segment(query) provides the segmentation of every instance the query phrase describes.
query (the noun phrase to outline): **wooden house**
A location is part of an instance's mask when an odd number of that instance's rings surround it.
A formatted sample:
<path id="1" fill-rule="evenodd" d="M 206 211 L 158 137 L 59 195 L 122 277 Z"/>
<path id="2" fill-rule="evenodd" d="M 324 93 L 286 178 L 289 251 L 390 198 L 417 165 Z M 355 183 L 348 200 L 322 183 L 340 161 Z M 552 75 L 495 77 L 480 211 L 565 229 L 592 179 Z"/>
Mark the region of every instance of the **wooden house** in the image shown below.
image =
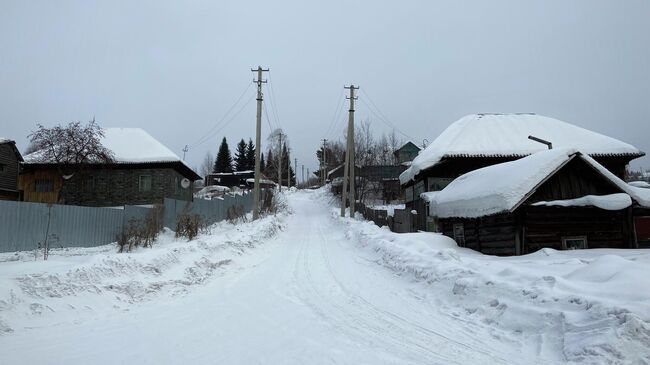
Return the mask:
<path id="1" fill-rule="evenodd" d="M 247 170 L 245 171 L 238 171 L 227 173 L 211 173 L 205 176 L 205 186 L 211 186 L 216 185 L 228 187 L 241 187 L 243 188 L 247 186 L 247 180 L 253 178 L 254 178 L 254 171 Z"/>
<path id="2" fill-rule="evenodd" d="M 193 196 L 193 182 L 200 179 L 199 175 L 188 166 L 174 153 L 142 129 L 136 128 L 107 128 L 101 141 L 102 145 L 113 152 L 114 161 L 110 163 L 96 163 L 90 162 L 81 166 L 62 166 L 38 158 L 38 151 L 26 156 L 19 177 L 19 187 L 23 191 L 23 201 L 89 206 L 109 206 L 161 204 L 165 198 L 191 201 Z"/>
<path id="3" fill-rule="evenodd" d="M 396 163 L 401 165 L 403 164 L 407 164 L 415 159 L 420 151 L 420 147 L 409 141 L 402 146 L 398 149 L 394 151 L 394 155 Z"/>
<path id="4" fill-rule="evenodd" d="M 518 160 L 485 167 L 460 176 L 440 191 L 422 194 L 430 204 L 430 214 L 438 220 L 438 227 L 442 233 L 455 239 L 459 246 L 466 247 L 488 254 L 503 255 L 516 255 L 530 253 L 545 247 L 557 249 L 612 248 L 635 248 L 639 246 L 635 237 L 634 210 L 650 206 L 650 190 L 630 186 L 589 156 L 570 149 L 554 149 L 536 153 Z"/>
<path id="5" fill-rule="evenodd" d="M 20 167 L 20 163 L 24 160 L 18 150 L 14 141 L 8 139 L 0 138 L 0 200 L 20 200 L 20 193 L 18 187 L 18 178 Z"/>
<path id="6" fill-rule="evenodd" d="M 519 159 L 536 152 L 548 149 L 547 145 L 542 144 L 528 138 L 530 135 L 551 142 L 553 148 L 575 148 L 592 157 L 608 170 L 621 179 L 625 177 L 626 166 L 632 160 L 645 154 L 633 146 L 610 137 L 587 130 L 556 119 L 533 114 L 471 114 L 453 123 L 437 138 L 413 160 L 408 169 L 400 175 L 400 183 L 405 192 L 406 209 L 417 211 L 417 221 L 416 228 L 423 230 L 430 230 L 435 228 L 428 215 L 426 202 L 420 198 L 422 193 L 441 190 L 454 179 L 468 172 L 488 166 Z"/>

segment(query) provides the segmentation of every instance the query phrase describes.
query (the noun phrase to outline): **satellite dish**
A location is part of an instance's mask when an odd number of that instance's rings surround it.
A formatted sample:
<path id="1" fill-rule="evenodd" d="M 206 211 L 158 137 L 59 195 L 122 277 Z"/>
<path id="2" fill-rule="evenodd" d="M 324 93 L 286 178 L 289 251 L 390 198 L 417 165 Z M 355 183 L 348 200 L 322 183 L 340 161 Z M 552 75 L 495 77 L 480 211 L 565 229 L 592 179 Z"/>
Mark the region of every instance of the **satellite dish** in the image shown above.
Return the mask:
<path id="1" fill-rule="evenodd" d="M 189 188 L 191 183 L 189 179 L 185 178 L 184 177 L 181 181 L 181 186 L 185 189 Z"/>

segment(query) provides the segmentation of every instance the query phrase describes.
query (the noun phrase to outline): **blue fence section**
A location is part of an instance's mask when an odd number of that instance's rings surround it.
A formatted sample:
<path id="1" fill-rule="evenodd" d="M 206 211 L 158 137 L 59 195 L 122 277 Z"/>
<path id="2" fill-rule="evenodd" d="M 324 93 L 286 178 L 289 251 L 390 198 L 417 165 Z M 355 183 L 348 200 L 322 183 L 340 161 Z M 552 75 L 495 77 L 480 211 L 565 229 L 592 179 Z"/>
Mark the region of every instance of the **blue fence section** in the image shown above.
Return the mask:
<path id="1" fill-rule="evenodd" d="M 178 216 L 184 213 L 197 214 L 201 216 L 206 223 L 211 224 L 227 219 L 229 212 L 233 212 L 233 209 L 245 212 L 250 212 L 253 208 L 253 194 L 235 195 L 226 194 L 224 197 L 210 200 L 202 200 L 198 199 L 192 202 L 181 201 L 172 199 L 165 199 L 164 221 L 164 225 L 175 230 Z"/>
<path id="2" fill-rule="evenodd" d="M 118 208 L 109 208 L 76 206 L 7 201 L 0 201 L 0 252 L 28 251 L 43 247 L 46 239 L 49 247 L 94 247 L 115 242 L 118 234 L 130 220 L 144 220 L 152 208 L 137 206 L 126 206 Z M 252 194 L 241 195 L 226 195 L 223 199 L 205 200 L 197 200 L 193 202 L 165 199 L 164 210 L 164 225 L 175 230 L 178 215 L 187 212 L 201 215 L 206 222 L 211 224 L 228 218 L 228 210 L 235 207 L 246 212 L 251 212 L 253 203 Z"/>

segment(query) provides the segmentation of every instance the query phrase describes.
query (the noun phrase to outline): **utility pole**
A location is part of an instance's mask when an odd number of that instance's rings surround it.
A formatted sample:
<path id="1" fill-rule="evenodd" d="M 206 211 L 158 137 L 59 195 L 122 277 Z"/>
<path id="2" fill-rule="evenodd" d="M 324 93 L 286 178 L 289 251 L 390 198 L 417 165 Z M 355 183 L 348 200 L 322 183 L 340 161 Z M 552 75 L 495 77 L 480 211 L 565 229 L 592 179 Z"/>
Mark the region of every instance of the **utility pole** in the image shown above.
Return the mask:
<path id="1" fill-rule="evenodd" d="M 305 184 L 305 168 L 303 163 L 301 166 L 302 167 L 301 176 L 302 176 L 301 180 L 303 185 Z M 303 187 L 304 189 L 304 186 Z"/>
<path id="2" fill-rule="evenodd" d="M 290 173 L 290 153 L 289 155 L 290 149 L 287 149 L 287 178 L 288 190 L 291 186 Z"/>
<path id="3" fill-rule="evenodd" d="M 348 86 L 343 88 L 350 90 L 350 96 L 346 98 L 350 100 L 349 116 L 347 138 L 347 145 L 345 159 L 344 174 L 342 195 L 341 216 L 344 217 L 345 213 L 347 193 L 348 183 L 348 176 L 350 180 L 349 183 L 350 189 L 349 193 L 350 205 L 350 218 L 354 217 L 355 205 L 355 185 L 354 181 L 355 177 L 354 148 L 354 100 L 358 99 L 354 95 L 355 90 L 360 88 L 353 85 Z"/>
<path id="4" fill-rule="evenodd" d="M 296 184 L 295 184 L 297 188 L 298 183 L 297 174 L 297 158 L 294 158 L 294 174 L 296 178 L 295 179 Z"/>
<path id="5" fill-rule="evenodd" d="M 309 172 L 309 168 L 307 168 L 307 179 L 306 183 L 308 183 L 310 178 L 309 175 L 310 177 Z"/>
<path id="6" fill-rule="evenodd" d="M 187 146 L 186 144 L 182 150 L 183 152 L 183 162 L 185 159 L 186 152 L 190 151 L 189 150 L 188 144 Z"/>
<path id="7" fill-rule="evenodd" d="M 257 70 L 251 69 L 252 72 L 257 72 L 257 80 L 253 79 L 256 84 L 257 82 L 257 102 L 256 125 L 255 163 L 254 190 L 254 197 L 253 218 L 254 220 L 259 218 L 260 204 L 260 177 L 261 173 L 260 168 L 261 134 L 262 100 L 263 102 L 262 84 L 268 82 L 262 79 L 263 72 L 268 72 L 270 69 L 264 69 L 260 66 L 258 66 Z"/>

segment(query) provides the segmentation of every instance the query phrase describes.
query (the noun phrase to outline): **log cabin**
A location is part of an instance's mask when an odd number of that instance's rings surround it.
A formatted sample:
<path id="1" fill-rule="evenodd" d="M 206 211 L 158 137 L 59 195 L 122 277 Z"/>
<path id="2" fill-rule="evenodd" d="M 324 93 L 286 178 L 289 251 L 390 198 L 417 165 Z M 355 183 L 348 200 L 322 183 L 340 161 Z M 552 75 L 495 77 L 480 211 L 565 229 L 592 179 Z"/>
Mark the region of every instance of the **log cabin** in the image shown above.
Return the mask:
<path id="1" fill-rule="evenodd" d="M 44 203 L 89 206 L 110 206 L 162 204 L 165 198 L 190 201 L 193 199 L 193 183 L 201 178 L 175 154 L 145 131 L 139 128 L 105 128 L 101 144 L 113 152 L 114 161 L 110 163 L 87 163 L 80 166 L 68 166 L 64 169 L 61 165 L 40 159 L 37 151 L 25 157 L 19 177 L 19 188 L 23 191 L 23 201 Z"/>
<path id="2" fill-rule="evenodd" d="M 554 149 L 539 152 L 517 160 L 485 167 L 462 175 L 438 192 L 423 193 L 422 197 L 430 203 L 430 215 L 437 219 L 440 231 L 444 234 L 455 239 L 459 246 L 473 249 L 486 254 L 503 255 L 517 255 L 530 253 L 546 247 L 556 249 L 613 248 L 636 248 L 640 247 L 635 237 L 634 210 L 650 207 L 650 190 L 630 186 L 594 159 L 573 149 Z"/>
<path id="3" fill-rule="evenodd" d="M 3 138 L 0 138 L 0 200 L 20 200 L 20 192 L 18 188 L 18 179 L 20 167 L 20 163 L 24 160 L 16 146 L 15 141 Z"/>
<path id="4" fill-rule="evenodd" d="M 547 145 L 542 144 L 528 138 L 530 136 L 539 138 L 552 143 L 552 148 L 574 148 L 590 156 L 619 178 L 624 179 L 627 165 L 632 160 L 646 154 L 634 146 L 604 135 L 553 118 L 528 113 L 520 114 L 470 114 L 453 123 L 413 160 L 408 169 L 400 175 L 400 183 L 404 190 L 407 209 L 416 211 L 417 229 L 434 231 L 438 229 L 427 213 L 428 208 L 426 202 L 419 197 L 425 192 L 439 191 L 456 178 L 468 172 L 488 166 L 519 159 L 536 152 L 548 149 Z"/>

